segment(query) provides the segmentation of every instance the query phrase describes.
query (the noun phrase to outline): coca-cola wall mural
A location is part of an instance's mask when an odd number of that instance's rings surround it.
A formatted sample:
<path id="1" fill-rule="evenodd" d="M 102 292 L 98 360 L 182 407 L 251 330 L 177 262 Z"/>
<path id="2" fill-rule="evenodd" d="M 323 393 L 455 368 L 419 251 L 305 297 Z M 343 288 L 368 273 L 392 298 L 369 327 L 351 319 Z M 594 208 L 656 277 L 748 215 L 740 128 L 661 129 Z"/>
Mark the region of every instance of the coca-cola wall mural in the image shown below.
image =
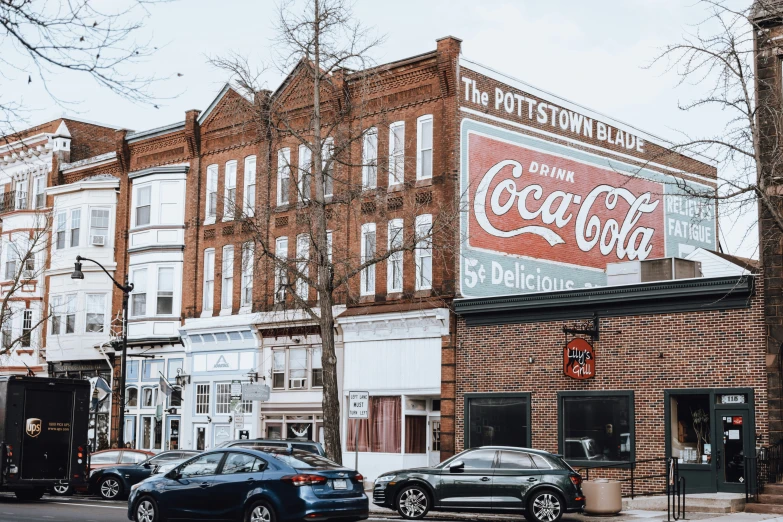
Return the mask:
<path id="1" fill-rule="evenodd" d="M 463 119 L 461 126 L 461 179 L 462 211 L 461 292 L 466 298 L 579 289 L 606 285 L 606 263 L 659 258 L 670 256 L 684 257 L 698 247 L 716 249 L 715 207 L 708 200 L 692 196 L 694 192 L 714 191 L 713 187 L 625 163 L 618 160 L 522 134 L 470 119 Z"/>

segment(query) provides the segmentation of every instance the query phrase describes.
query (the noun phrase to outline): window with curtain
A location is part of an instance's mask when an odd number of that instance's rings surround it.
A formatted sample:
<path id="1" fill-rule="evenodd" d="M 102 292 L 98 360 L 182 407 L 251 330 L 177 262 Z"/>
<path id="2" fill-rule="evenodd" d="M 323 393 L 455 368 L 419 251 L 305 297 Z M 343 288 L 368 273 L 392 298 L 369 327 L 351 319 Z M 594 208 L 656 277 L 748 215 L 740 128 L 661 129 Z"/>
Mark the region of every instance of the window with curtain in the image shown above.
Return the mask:
<path id="1" fill-rule="evenodd" d="M 376 188 L 377 184 L 377 129 L 373 127 L 365 131 L 363 138 L 362 157 L 362 189 L 368 189 Z"/>
<path id="2" fill-rule="evenodd" d="M 426 416 L 418 415 L 405 415 L 405 453 L 426 453 L 426 442 L 427 420 Z"/>
<path id="3" fill-rule="evenodd" d="M 131 296 L 131 316 L 142 316 L 146 315 L 146 297 L 147 275 L 147 269 L 140 269 L 132 271 L 132 282 L 134 286 Z"/>
<path id="4" fill-rule="evenodd" d="M 347 438 L 347 451 L 356 451 L 357 432 L 358 430 L 358 445 L 359 451 L 381 453 L 401 453 L 401 400 L 400 396 L 392 397 L 378 396 L 380 397 L 370 397 L 369 419 L 349 419 Z"/>
<path id="5" fill-rule="evenodd" d="M 405 125 L 403 121 L 399 121 L 391 124 L 389 128 L 389 186 L 400 184 L 404 181 L 404 143 Z"/>
<path id="6" fill-rule="evenodd" d="M 158 271 L 158 284 L 156 310 L 158 315 L 169 315 L 173 313 L 174 268 L 170 267 L 161 267 Z"/>

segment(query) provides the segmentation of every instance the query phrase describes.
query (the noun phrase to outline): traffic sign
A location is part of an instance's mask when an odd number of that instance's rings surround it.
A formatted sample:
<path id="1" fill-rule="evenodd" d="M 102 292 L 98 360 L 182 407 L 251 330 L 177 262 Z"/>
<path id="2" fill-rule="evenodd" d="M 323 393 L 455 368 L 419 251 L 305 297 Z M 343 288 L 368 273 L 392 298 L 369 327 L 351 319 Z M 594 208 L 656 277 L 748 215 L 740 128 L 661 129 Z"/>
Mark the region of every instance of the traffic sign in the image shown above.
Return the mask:
<path id="1" fill-rule="evenodd" d="M 232 399 L 242 399 L 242 384 L 240 380 L 232 380 L 230 388 L 230 394 Z"/>
<path id="2" fill-rule="evenodd" d="M 354 391 L 349 393 L 349 399 L 348 418 L 353 419 L 369 419 L 369 392 L 358 391 Z"/>

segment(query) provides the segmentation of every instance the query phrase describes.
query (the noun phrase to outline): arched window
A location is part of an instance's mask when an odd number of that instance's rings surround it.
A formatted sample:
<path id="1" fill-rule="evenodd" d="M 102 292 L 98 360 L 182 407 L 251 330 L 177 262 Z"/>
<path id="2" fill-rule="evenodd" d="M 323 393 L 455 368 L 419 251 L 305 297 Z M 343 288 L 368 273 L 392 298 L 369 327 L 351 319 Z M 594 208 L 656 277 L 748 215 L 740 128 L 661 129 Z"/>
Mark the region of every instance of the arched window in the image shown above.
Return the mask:
<path id="1" fill-rule="evenodd" d="M 138 388 L 134 387 L 126 387 L 126 394 L 125 398 L 126 402 L 126 407 L 138 407 Z"/>

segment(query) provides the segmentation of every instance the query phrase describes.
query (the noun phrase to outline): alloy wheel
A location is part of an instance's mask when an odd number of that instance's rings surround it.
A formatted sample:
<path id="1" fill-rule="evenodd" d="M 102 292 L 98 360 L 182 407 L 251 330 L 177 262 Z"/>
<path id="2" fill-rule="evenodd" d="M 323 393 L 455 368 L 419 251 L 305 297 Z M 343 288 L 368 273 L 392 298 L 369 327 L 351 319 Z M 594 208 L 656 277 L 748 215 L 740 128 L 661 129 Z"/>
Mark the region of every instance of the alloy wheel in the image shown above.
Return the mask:
<path id="1" fill-rule="evenodd" d="M 427 495 L 421 490 L 417 488 L 411 488 L 404 491 L 400 497 L 399 502 L 399 508 L 403 516 L 407 518 L 420 518 L 425 514 L 428 506 L 428 502 Z"/>
<path id="2" fill-rule="evenodd" d="M 271 514 L 267 507 L 262 505 L 260 505 L 255 507 L 251 513 L 250 522 L 271 522 Z"/>
<path id="3" fill-rule="evenodd" d="M 559 518 L 561 510 L 560 502 L 556 495 L 549 493 L 543 493 L 535 498 L 533 502 L 533 514 L 536 520 L 543 522 L 553 522 Z"/>
<path id="4" fill-rule="evenodd" d="M 110 478 L 105 480 L 101 483 L 100 490 L 101 495 L 107 499 L 111 499 L 115 498 L 119 494 L 120 486 L 117 480 Z"/>
<path id="5" fill-rule="evenodd" d="M 136 522 L 154 522 L 155 518 L 155 510 L 154 506 L 150 500 L 144 498 L 139 504 L 137 508 Z"/>
<path id="6" fill-rule="evenodd" d="M 69 491 L 70 487 L 69 485 L 58 485 L 53 487 L 54 492 L 57 494 L 61 495 L 65 495 Z"/>

